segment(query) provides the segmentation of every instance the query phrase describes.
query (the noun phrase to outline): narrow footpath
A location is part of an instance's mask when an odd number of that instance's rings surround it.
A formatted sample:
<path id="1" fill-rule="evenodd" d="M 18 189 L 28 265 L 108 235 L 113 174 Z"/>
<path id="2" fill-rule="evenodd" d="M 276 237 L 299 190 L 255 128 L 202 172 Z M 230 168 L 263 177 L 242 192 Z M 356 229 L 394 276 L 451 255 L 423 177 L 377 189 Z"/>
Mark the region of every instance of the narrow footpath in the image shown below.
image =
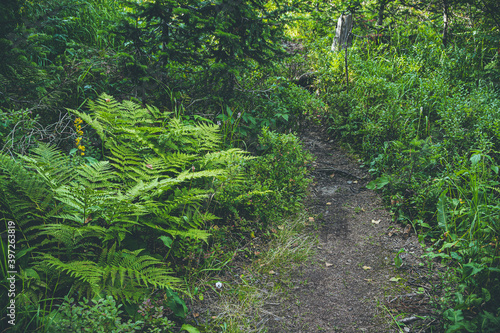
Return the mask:
<path id="1" fill-rule="evenodd" d="M 370 179 L 367 172 L 361 168 L 358 162 L 339 149 L 337 144 L 318 129 L 313 128 L 301 135 L 304 145 L 316 158 L 313 175 L 315 180 L 306 205 L 309 214 L 320 226 L 318 233 L 319 243 L 318 250 L 313 260 L 295 270 L 292 275 L 296 283 L 275 319 L 269 325 L 269 332 L 281 333 L 290 332 L 437 332 L 438 321 L 430 301 L 437 294 L 438 276 L 436 269 L 429 271 L 427 262 L 421 258 L 423 251 L 411 226 L 407 227 L 391 222 L 391 214 L 385 209 L 380 195 L 365 188 Z M 396 269 L 394 258 L 401 249 L 402 266 Z"/>

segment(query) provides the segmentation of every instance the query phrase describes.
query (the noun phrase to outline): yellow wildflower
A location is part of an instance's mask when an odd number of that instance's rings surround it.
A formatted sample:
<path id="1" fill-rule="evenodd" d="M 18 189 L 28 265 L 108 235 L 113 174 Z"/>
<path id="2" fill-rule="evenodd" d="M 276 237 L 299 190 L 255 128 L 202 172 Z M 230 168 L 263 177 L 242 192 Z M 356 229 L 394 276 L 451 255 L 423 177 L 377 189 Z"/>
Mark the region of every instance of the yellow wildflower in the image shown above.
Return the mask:
<path id="1" fill-rule="evenodd" d="M 81 123 L 83 122 L 81 118 L 79 117 L 74 120 L 74 126 L 78 136 L 75 140 L 75 143 L 77 147 L 81 152 L 82 157 L 84 155 L 85 147 L 86 146 L 81 145 L 82 137 L 84 133 L 83 134 Z"/>

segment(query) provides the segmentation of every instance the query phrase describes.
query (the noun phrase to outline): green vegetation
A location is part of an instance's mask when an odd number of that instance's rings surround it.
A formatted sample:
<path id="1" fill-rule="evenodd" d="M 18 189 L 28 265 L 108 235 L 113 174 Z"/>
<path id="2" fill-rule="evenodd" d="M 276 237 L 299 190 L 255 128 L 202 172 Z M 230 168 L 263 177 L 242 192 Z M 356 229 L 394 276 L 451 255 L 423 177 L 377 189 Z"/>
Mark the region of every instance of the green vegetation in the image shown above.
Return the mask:
<path id="1" fill-rule="evenodd" d="M 310 66 L 316 70 L 315 88 L 330 108 L 322 123 L 329 127 L 330 133 L 363 158 L 365 164 L 375 178 L 367 187 L 382 191 L 397 221 L 411 225 L 421 239 L 429 244 L 427 251 L 429 257 L 444 260 L 455 273 L 456 288 L 448 294 L 442 308 L 447 331 L 492 332 L 498 328 L 500 311 L 499 227 L 498 220 L 500 201 L 498 186 L 500 97 L 499 90 L 498 44 L 500 39 L 496 2 L 427 1 L 425 5 L 413 2 L 377 1 L 365 6 L 353 2 L 349 9 L 357 17 L 354 44 L 348 49 L 349 87 L 345 83 L 345 52 L 333 53 L 328 50 L 332 37 L 321 24 L 314 38 L 308 38 Z M 443 9 L 450 20 L 443 22 Z M 384 11 L 383 22 L 379 21 L 380 10 Z"/>
<path id="2" fill-rule="evenodd" d="M 275 238 L 270 230 L 284 218 L 299 211 L 308 183 L 306 167 L 311 158 L 293 134 L 278 134 L 273 131 L 293 128 L 309 114 L 309 105 L 325 106 L 283 76 L 287 55 L 282 48 L 283 14 L 295 8 L 283 8 L 250 2 L 185 2 L 86 1 L 13 1 L 2 4 L 1 56 L 5 60 L 0 66 L 1 199 L 2 224 L 16 231 L 16 324 L 11 331 L 65 331 L 80 327 L 93 332 L 95 327 L 107 331 L 197 331 L 185 323 L 188 312 L 185 301 L 197 294 L 199 282 L 208 273 L 224 270 L 239 248 L 254 237 Z M 10 261 L 8 248 L 2 241 L 2 300 L 9 294 Z M 2 308 L 2 329 L 11 327 L 6 320 L 7 309 Z M 242 150 L 248 147 L 253 156 Z"/>
<path id="3" fill-rule="evenodd" d="M 494 332 L 500 324 L 499 214 L 500 118 L 500 9 L 496 0 L 453 0 L 291 1 L 167 0 L 135 1 L 103 0 L 10 0 L 0 3 L 0 203 L 2 238 L 16 232 L 15 256 L 2 240 L 0 297 L 8 300 L 10 261 L 16 258 L 16 330 L 48 332 L 96 324 L 112 331 L 197 331 L 186 323 L 188 298 L 201 297 L 201 281 L 227 268 L 237 252 L 256 237 L 279 244 L 259 259 L 263 270 L 281 260 L 301 258 L 309 251 L 305 245 L 290 253 L 289 240 L 298 237 L 294 232 L 281 242 L 277 227 L 296 230 L 286 222 L 299 212 L 309 183 L 307 165 L 313 160 L 292 132 L 310 121 L 324 127 L 346 147 L 361 157 L 375 179 L 367 186 L 382 192 L 397 221 L 411 225 L 428 246 L 428 257 L 445 261 L 454 274 L 445 275 L 457 285 L 441 304 L 447 332 Z M 330 47 L 339 14 L 353 13 L 355 22 L 353 45 L 346 50 L 350 81 L 346 86 L 345 50 L 333 54 Z M 227 316 L 232 331 L 245 331 L 232 315 Z M 1 311 L 2 329 L 8 327 L 5 308 Z M 247 258 L 258 257 L 248 250 Z"/>

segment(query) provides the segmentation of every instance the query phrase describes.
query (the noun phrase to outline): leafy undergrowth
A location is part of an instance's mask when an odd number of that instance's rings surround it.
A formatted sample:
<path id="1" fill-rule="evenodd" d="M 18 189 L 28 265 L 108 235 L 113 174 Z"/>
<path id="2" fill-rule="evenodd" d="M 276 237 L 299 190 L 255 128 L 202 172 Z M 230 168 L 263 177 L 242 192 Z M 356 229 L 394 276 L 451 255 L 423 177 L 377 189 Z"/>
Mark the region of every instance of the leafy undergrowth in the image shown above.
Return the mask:
<path id="1" fill-rule="evenodd" d="M 89 103 L 90 113 L 71 111 L 78 116 L 74 123 L 78 135 L 75 150 L 67 154 L 52 146 L 42 144 L 17 161 L 5 154 L 0 155 L 2 215 L 7 229 L 17 230 L 18 263 L 20 271 L 17 277 L 24 284 L 17 294 L 18 318 L 15 328 L 20 330 L 55 331 L 87 326 L 101 309 L 108 309 L 110 316 L 102 321 L 103 329 L 112 330 L 137 328 L 145 332 L 170 331 L 184 323 L 188 310 L 181 297 L 194 295 L 187 280 L 205 272 L 222 270 L 231 260 L 227 253 L 256 237 L 273 238 L 273 226 L 285 216 L 299 211 L 309 183 L 306 166 L 312 159 L 293 134 L 279 134 L 264 128 L 259 138 L 261 155 L 253 156 L 238 148 L 224 148 L 219 126 L 200 118 L 196 122 L 149 106 L 143 107 L 131 101 L 118 102 L 112 97 L 104 94 L 95 102 Z M 101 141 L 101 160 L 87 156 L 82 121 L 90 126 Z M 7 258 L 3 250 L 2 272 L 6 274 Z M 76 323 L 72 318 L 80 314 Z"/>
<path id="2" fill-rule="evenodd" d="M 344 84 L 344 53 L 331 53 L 328 48 L 329 38 L 320 38 L 310 42 L 311 65 L 317 70 L 316 88 L 330 107 L 330 113 L 323 121 L 328 124 L 331 135 L 342 141 L 344 145 L 359 154 L 375 179 L 366 187 L 382 191 L 396 220 L 406 225 L 411 225 L 422 241 L 427 241 L 426 257 L 444 262 L 452 272 L 445 279 L 455 284 L 455 288 L 449 289 L 443 300 L 441 309 L 447 332 L 464 331 L 494 332 L 500 325 L 500 264 L 499 247 L 500 228 L 498 216 L 500 206 L 499 175 L 499 109 L 498 80 L 483 79 L 483 71 L 470 72 L 471 68 L 477 68 L 472 57 L 470 67 L 453 61 L 472 55 L 472 46 L 461 48 L 455 46 L 441 47 L 439 37 L 429 28 L 419 27 L 421 38 L 410 45 L 406 38 L 380 45 L 360 40 L 349 49 L 349 88 Z M 394 32 L 401 37 L 411 33 L 411 29 Z M 489 54 L 493 66 L 496 58 Z"/>

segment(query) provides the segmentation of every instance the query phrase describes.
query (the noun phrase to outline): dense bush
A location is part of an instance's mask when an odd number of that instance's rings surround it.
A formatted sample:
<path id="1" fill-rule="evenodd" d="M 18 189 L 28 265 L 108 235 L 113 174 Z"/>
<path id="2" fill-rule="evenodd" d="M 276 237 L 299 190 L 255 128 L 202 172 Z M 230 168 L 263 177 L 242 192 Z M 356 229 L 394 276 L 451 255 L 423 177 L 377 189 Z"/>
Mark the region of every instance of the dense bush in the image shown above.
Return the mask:
<path id="1" fill-rule="evenodd" d="M 226 186 L 214 197 L 220 204 L 218 215 L 230 217 L 237 223 L 245 225 L 249 222 L 250 231 L 266 231 L 268 226 L 278 221 L 287 214 L 295 212 L 302 207 L 301 202 L 306 194 L 307 186 L 312 181 L 308 177 L 307 165 L 312 161 L 312 156 L 304 150 L 297 137 L 292 134 L 280 134 L 264 128 L 259 138 L 261 153 L 255 158 L 241 163 L 234 167 L 243 169 L 247 178 L 245 182 L 235 183 Z"/>
<path id="2" fill-rule="evenodd" d="M 410 224 L 430 243 L 429 256 L 445 259 L 456 272 L 457 287 L 442 306 L 448 330 L 487 331 L 498 325 L 499 310 L 498 268 L 498 185 L 500 125 L 498 5 L 493 1 L 287 1 L 178 1 L 52 0 L 40 2 L 8 0 L 0 5 L 0 162 L 0 206 L 3 222 L 15 221 L 20 241 L 18 259 L 23 290 L 18 294 L 20 328 L 29 329 L 46 324 L 45 317 L 64 296 L 102 299 L 92 307 L 85 303 L 73 310 L 84 315 L 90 326 L 97 308 L 107 308 L 111 316 L 102 317 L 102 325 L 132 327 L 136 322 L 120 323 L 111 296 L 131 307 L 153 310 L 152 304 L 138 304 L 152 285 L 170 294 L 170 310 L 185 314 L 179 297 L 170 288 L 182 289 L 179 278 L 192 275 L 200 267 L 223 261 L 233 240 L 263 235 L 285 215 L 299 210 L 309 182 L 305 167 L 312 159 L 294 135 L 278 133 L 293 130 L 312 119 L 329 128 L 330 134 L 361 155 L 375 179 L 368 187 L 383 191 L 397 221 Z M 354 44 L 348 51 L 349 83 L 345 84 L 345 53 L 330 53 L 332 29 L 340 12 L 355 15 Z M 6 249 L 2 248 L 2 278 L 6 283 Z M 246 147 L 258 153 L 252 157 L 236 147 Z M 298 85 L 307 76 L 307 90 Z M 286 40 L 285 35 L 298 38 L 294 43 Z M 71 316 L 67 303 L 61 308 Z M 91 113 L 81 111 L 89 104 Z"/>

